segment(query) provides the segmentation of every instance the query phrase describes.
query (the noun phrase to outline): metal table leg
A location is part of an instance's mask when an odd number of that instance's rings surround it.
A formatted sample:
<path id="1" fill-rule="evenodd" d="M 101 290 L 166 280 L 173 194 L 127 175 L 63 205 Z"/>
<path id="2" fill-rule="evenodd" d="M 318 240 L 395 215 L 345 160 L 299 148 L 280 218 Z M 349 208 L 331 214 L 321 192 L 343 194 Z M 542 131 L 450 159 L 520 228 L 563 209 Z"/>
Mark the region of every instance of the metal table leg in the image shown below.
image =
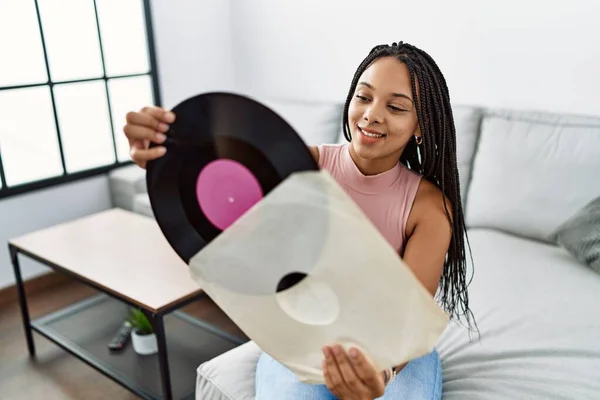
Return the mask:
<path id="1" fill-rule="evenodd" d="M 24 330 L 30 356 L 31 357 L 35 357 L 35 347 L 32 334 L 32 329 L 31 329 L 29 313 L 26 296 L 23 284 L 18 257 L 18 249 L 15 247 L 9 244 L 9 251 L 14 271 L 18 295 L 22 317 Z"/>
<path id="2" fill-rule="evenodd" d="M 159 365 L 164 399 L 169 400 L 173 398 L 171 385 L 170 372 L 168 361 L 168 356 L 165 331 L 164 326 L 163 315 L 155 315 L 144 310 L 144 312 L 150 320 L 156 335 L 158 350 Z"/>

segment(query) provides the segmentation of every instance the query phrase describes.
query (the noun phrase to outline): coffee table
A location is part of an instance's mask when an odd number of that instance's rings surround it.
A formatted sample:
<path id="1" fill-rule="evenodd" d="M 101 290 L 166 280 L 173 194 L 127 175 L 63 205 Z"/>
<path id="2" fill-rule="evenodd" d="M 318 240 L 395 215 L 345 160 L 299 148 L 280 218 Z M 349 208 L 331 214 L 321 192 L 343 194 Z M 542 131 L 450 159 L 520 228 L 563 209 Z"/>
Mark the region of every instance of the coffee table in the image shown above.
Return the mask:
<path id="1" fill-rule="evenodd" d="M 119 208 L 115 208 L 37 231 L 9 240 L 9 249 L 15 275 L 26 340 L 30 356 L 35 358 L 35 347 L 32 332 L 37 332 L 144 399 L 194 398 L 196 369 L 203 362 L 244 343 L 247 339 L 236 337 L 176 309 L 205 296 L 201 288 L 190 278 L 187 266 L 169 245 L 154 219 Z M 19 263 L 19 254 L 31 258 L 98 290 L 101 294 L 31 321 Z M 150 356 L 137 355 L 130 344 L 121 352 L 111 353 L 107 346 L 125 319 L 131 307 L 142 310 L 150 319 L 157 337 L 158 353 Z"/>

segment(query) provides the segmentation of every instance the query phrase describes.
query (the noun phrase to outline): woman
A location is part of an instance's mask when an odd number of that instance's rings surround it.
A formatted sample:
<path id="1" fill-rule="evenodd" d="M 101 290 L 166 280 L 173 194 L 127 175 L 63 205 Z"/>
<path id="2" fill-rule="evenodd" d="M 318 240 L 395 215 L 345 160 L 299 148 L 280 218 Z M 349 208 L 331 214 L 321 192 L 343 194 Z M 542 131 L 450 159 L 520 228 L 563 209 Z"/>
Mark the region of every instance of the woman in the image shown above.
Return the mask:
<path id="1" fill-rule="evenodd" d="M 434 60 L 425 52 L 411 45 L 402 42 L 375 46 L 358 67 L 350 86 L 344 109 L 343 132 L 349 144 L 312 146 L 310 150 L 320 167 L 326 169 L 364 211 L 432 295 L 437 297 L 452 318 L 465 316 L 470 325 L 472 316 L 468 303 L 466 276 L 465 231 L 456 158 L 455 130 L 448 90 L 445 80 Z M 326 385 L 310 385 L 299 382 L 289 370 L 266 354 L 261 355 L 256 370 L 256 399 L 412 399 L 441 399 L 442 373 L 438 351 L 385 371 L 378 371 L 356 348 L 344 349 L 334 344 L 323 348 L 323 369 Z M 139 166 L 166 153 L 161 145 L 148 150 L 148 141 L 162 143 L 169 124 L 175 120 L 173 113 L 153 106 L 138 112 L 129 113 L 124 131 L 129 140 L 132 158 Z"/>

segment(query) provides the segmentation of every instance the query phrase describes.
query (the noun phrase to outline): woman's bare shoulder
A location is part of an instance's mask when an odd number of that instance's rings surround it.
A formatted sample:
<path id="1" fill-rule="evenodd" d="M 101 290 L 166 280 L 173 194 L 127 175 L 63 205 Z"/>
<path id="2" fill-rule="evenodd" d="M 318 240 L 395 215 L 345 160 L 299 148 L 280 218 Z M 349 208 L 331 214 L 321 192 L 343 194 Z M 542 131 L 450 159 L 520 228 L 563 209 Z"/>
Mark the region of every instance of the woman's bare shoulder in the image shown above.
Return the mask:
<path id="1" fill-rule="evenodd" d="M 436 185 L 425 178 L 421 178 L 406 227 L 408 237 L 418 225 L 423 223 L 430 224 L 438 224 L 441 226 L 448 226 L 449 221 L 446 213 L 446 209 L 452 219 L 453 213 L 452 205 L 447 196 L 443 196 L 442 191 Z"/>
<path id="2" fill-rule="evenodd" d="M 445 214 L 444 201 L 449 213 L 452 215 L 452 208 L 451 203 L 447 196 L 444 196 L 440 188 L 433 183 L 422 177 L 415 199 L 415 205 L 417 205 L 426 212 L 433 211 L 440 211 Z"/>

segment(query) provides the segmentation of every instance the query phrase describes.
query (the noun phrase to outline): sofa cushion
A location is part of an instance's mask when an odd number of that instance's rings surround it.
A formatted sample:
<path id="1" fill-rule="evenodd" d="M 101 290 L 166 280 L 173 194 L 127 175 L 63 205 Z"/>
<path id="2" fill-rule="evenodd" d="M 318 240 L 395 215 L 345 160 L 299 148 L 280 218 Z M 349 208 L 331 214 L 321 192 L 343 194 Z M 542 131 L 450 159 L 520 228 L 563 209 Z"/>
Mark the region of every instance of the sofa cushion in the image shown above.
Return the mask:
<path id="1" fill-rule="evenodd" d="M 484 116 L 477 152 L 475 156 L 467 200 L 466 219 L 467 227 L 484 227 L 493 228 L 547 242 L 550 234 L 557 226 L 594 198 L 600 195 L 600 186 L 590 183 L 597 182 L 600 169 L 600 118 L 582 117 L 545 113 L 507 112 L 491 112 Z"/>
<path id="2" fill-rule="evenodd" d="M 306 102 L 298 100 L 294 100 L 273 98 L 258 98 L 257 100 L 273 110 L 288 122 L 296 131 L 300 135 L 307 145 L 316 145 L 324 143 L 335 143 L 338 139 L 339 133 L 341 129 L 341 121 L 343 108 L 343 104 L 339 103 L 311 102 Z"/>
<path id="3" fill-rule="evenodd" d="M 552 233 L 550 239 L 555 241 L 581 262 L 589 266 L 600 274 L 600 196 L 588 204 L 574 215 L 558 227 L 556 231 Z"/>
<path id="4" fill-rule="evenodd" d="M 483 111 L 482 109 L 465 105 L 453 106 L 453 116 L 456 132 L 456 139 L 457 165 L 459 173 L 459 180 L 461 187 L 460 192 L 464 208 L 466 205 L 466 197 L 471 178 L 471 169 L 476 148 Z"/>
<path id="5" fill-rule="evenodd" d="M 255 397 L 255 368 L 261 353 L 260 348 L 253 342 L 248 342 L 200 365 L 197 371 L 196 400 L 253 400 Z"/>
<path id="6" fill-rule="evenodd" d="M 451 323 L 442 336 L 438 349 L 441 358 L 444 377 L 443 390 L 444 399 L 452 400 L 487 399 L 595 399 L 600 391 L 600 341 L 597 336 L 600 331 L 600 308 L 596 305 L 600 290 L 600 275 L 580 263 L 560 247 L 491 230 L 477 229 L 468 231 L 473 253 L 475 275 L 469 290 L 470 305 L 475 315 L 481 335 L 480 339 L 473 333 L 471 342 L 464 328 L 455 323 Z"/>

